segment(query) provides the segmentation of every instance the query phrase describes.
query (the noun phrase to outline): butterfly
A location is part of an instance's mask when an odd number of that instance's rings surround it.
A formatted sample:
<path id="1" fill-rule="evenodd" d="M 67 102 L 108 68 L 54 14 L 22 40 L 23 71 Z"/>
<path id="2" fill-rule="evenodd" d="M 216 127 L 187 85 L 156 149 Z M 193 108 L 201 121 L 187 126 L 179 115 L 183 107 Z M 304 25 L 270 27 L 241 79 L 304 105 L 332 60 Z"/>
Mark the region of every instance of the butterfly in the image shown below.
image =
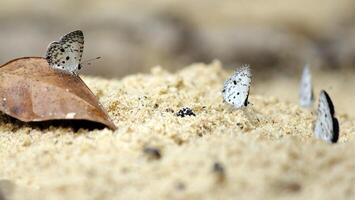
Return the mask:
<path id="1" fill-rule="evenodd" d="M 225 103 L 226 102 L 232 105 L 236 108 L 246 107 L 247 106 L 249 102 L 248 101 L 249 92 L 251 81 L 251 77 L 252 77 L 249 65 L 243 65 L 243 66 L 236 70 L 236 72 L 228 79 L 224 82 L 224 86 L 222 92 Z"/>
<path id="2" fill-rule="evenodd" d="M 337 118 L 333 117 L 335 113 L 333 104 L 327 92 L 323 90 L 322 90 L 320 94 L 319 101 L 317 116 L 316 122 L 315 123 L 315 127 L 314 131 L 316 138 L 321 139 L 329 143 L 335 143 L 338 141 L 339 135 L 339 124 Z"/>
<path id="3" fill-rule="evenodd" d="M 81 61 L 83 52 L 84 44 L 84 36 L 82 30 L 78 30 L 69 33 L 61 37 L 59 41 L 55 41 L 49 44 L 46 54 L 46 59 L 49 64 L 49 66 L 53 68 L 70 74 L 77 75 L 77 73 L 81 68 Z"/>
<path id="4" fill-rule="evenodd" d="M 306 65 L 303 70 L 300 85 L 299 95 L 300 97 L 300 105 L 303 107 L 312 107 L 313 102 L 314 98 L 312 84 L 311 73 L 308 65 Z"/>

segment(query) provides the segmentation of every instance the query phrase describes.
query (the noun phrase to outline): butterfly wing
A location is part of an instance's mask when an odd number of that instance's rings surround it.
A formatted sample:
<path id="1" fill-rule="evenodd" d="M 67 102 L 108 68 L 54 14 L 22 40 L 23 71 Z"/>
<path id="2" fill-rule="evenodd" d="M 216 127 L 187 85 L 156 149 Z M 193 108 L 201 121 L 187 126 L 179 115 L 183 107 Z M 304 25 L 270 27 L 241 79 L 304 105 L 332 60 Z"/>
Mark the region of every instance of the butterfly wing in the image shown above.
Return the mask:
<path id="1" fill-rule="evenodd" d="M 328 94 L 323 90 L 322 90 L 320 94 L 319 100 L 318 113 L 314 131 L 317 138 L 329 142 L 336 142 L 338 138 L 339 130 L 338 120 L 334 117 L 334 107 L 332 102 Z"/>
<path id="2" fill-rule="evenodd" d="M 225 81 L 222 93 L 225 101 L 230 104 L 237 108 L 243 107 L 247 106 L 248 102 L 249 90 L 250 89 L 251 77 L 252 77 L 249 66 L 243 66 L 237 70 L 229 79 Z"/>
<path id="3" fill-rule="evenodd" d="M 306 65 L 303 70 L 301 79 L 300 88 L 300 93 L 299 91 L 300 97 L 300 105 L 303 107 L 311 107 L 313 103 L 313 92 L 311 76 L 310 70 L 308 66 Z"/>
<path id="4" fill-rule="evenodd" d="M 64 36 L 57 42 L 52 42 L 47 49 L 46 58 L 49 64 L 52 68 L 62 70 L 69 73 L 76 73 L 80 68 L 80 64 L 82 56 L 84 44 L 84 37 L 82 31 L 78 30 L 70 33 Z"/>

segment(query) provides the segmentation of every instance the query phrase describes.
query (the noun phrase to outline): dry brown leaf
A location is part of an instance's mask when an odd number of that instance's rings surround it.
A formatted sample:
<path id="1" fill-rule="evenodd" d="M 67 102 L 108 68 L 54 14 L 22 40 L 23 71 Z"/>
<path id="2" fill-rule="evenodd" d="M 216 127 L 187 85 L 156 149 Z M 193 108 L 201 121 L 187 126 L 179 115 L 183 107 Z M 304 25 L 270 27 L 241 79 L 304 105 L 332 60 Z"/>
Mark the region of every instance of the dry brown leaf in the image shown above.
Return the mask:
<path id="1" fill-rule="evenodd" d="M 107 113 L 103 108 L 96 97 L 86 85 L 79 76 L 75 76 L 56 71 L 50 68 L 46 60 L 40 57 L 26 57 L 13 60 L 1 66 L 0 67 L 0 111 L 1 111 L 15 118 L 25 122 L 34 122 L 52 120 L 86 120 L 102 124 L 115 131 L 116 127 L 109 117 Z"/>

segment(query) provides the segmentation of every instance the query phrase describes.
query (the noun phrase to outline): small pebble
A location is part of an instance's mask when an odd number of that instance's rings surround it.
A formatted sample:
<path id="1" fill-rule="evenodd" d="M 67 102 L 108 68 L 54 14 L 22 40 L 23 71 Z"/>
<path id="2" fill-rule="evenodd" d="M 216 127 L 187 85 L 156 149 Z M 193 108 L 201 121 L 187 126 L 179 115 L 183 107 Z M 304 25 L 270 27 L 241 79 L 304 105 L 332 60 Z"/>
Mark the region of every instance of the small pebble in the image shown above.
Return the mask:
<path id="1" fill-rule="evenodd" d="M 167 112 L 174 113 L 174 110 L 170 108 L 166 108 L 165 111 Z"/>
<path id="2" fill-rule="evenodd" d="M 224 166 L 219 162 L 216 162 L 213 164 L 212 171 L 216 176 L 216 183 L 221 183 L 225 182 L 226 176 L 226 174 Z"/>
<path id="3" fill-rule="evenodd" d="M 159 160 L 161 158 L 161 154 L 160 149 L 153 147 L 145 147 L 143 150 L 143 152 L 147 155 L 150 160 Z"/>
<path id="4" fill-rule="evenodd" d="M 178 191 L 182 191 L 186 189 L 186 185 L 182 182 L 177 182 L 175 186 Z"/>
<path id="5" fill-rule="evenodd" d="M 186 107 L 181 109 L 176 113 L 176 115 L 181 117 L 190 116 L 196 116 L 195 114 L 190 108 Z"/>

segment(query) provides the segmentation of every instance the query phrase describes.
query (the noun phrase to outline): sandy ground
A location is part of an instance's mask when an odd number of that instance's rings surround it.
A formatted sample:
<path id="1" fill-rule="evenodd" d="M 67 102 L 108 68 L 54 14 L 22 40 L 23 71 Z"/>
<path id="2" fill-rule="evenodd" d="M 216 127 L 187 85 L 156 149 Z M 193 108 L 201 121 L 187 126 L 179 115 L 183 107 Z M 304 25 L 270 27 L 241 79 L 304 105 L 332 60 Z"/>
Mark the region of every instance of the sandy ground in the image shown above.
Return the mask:
<path id="1" fill-rule="evenodd" d="M 312 129 L 315 111 L 300 108 L 297 104 L 298 85 L 295 79 L 284 77 L 272 82 L 263 82 L 255 76 L 250 98 L 251 105 L 245 110 L 236 110 L 223 103 L 221 95 L 221 87 L 228 74 L 217 61 L 208 66 L 197 64 L 183 69 L 175 74 L 170 73 L 160 68 L 153 68 L 151 74 L 139 74 L 126 77 L 121 80 L 111 80 L 88 77 L 83 78 L 107 109 L 119 129 L 114 132 L 107 129 L 90 131 L 82 129 L 75 132 L 70 128 L 49 127 L 42 129 L 12 123 L 6 116 L 0 114 L 0 185 L 2 196 L 7 199 L 237 199 L 353 199 L 355 195 L 355 165 L 354 154 L 355 124 L 350 109 L 346 110 L 345 104 L 341 111 L 336 110 L 340 123 L 340 142 L 332 145 L 314 139 Z M 330 93 L 337 109 L 341 92 L 351 92 L 351 82 L 345 83 L 335 75 L 330 79 L 330 73 L 323 72 L 316 80 L 316 88 L 332 86 Z M 183 107 L 190 107 L 196 115 L 182 118 L 173 114 Z M 318 89 L 314 92 L 318 97 Z"/>

